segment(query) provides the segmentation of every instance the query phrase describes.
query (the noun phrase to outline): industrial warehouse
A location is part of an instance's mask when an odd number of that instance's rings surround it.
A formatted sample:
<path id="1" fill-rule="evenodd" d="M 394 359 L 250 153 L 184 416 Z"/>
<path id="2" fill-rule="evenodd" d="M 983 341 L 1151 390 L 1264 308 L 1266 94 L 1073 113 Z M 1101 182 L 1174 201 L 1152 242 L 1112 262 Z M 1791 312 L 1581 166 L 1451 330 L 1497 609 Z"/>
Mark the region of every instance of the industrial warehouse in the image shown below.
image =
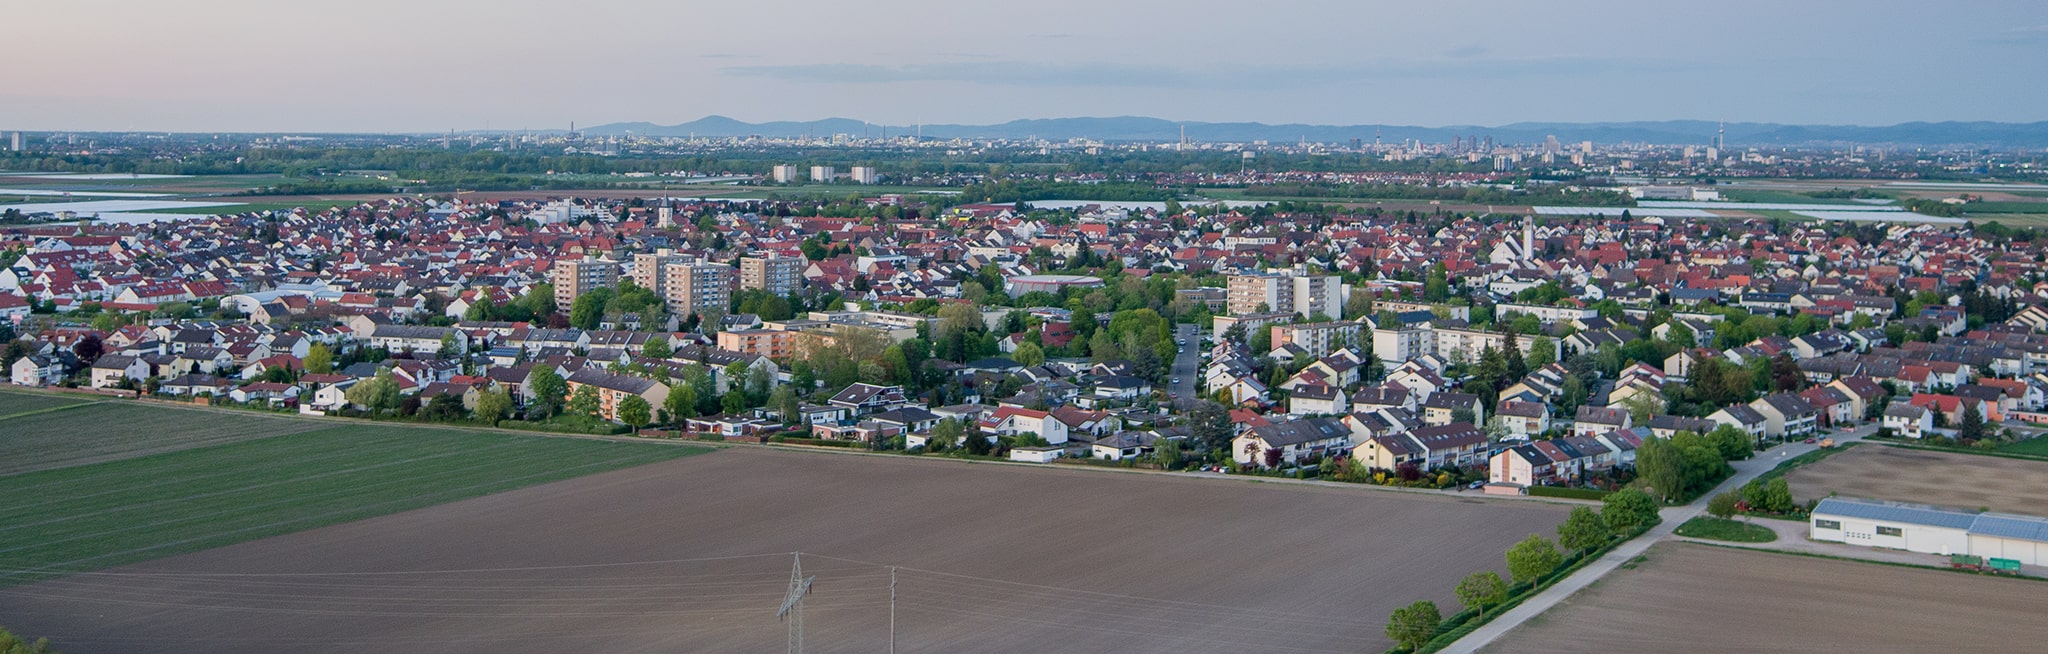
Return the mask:
<path id="1" fill-rule="evenodd" d="M 2048 559 L 2048 519 L 2010 514 L 1970 511 L 1922 505 L 1846 498 L 1824 498 L 1810 515 L 1810 538 L 1817 540 L 1949 556 L 1981 557 L 1996 564 L 2008 560 L 2014 565 L 2043 565 Z"/>

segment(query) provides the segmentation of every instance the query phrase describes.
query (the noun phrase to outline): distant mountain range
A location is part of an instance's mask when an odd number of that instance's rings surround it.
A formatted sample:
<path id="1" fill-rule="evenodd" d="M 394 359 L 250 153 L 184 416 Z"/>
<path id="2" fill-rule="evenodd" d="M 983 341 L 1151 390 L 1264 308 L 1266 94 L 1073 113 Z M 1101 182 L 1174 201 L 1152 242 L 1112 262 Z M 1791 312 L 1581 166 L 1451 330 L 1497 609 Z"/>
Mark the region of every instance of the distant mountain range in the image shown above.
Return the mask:
<path id="1" fill-rule="evenodd" d="M 826 136 L 837 134 L 898 135 L 917 132 L 928 138 L 1050 139 L 1086 138 L 1107 141 L 1179 141 L 1183 126 L 1189 139 L 1196 141 L 1347 142 L 1353 139 L 1397 143 L 1410 139 L 1446 144 L 1456 137 L 1489 138 L 1500 144 L 1536 144 L 1553 135 L 1566 145 L 1588 140 L 1598 143 L 1641 142 L 1664 144 L 1711 144 L 1720 126 L 1716 122 L 1687 120 L 1628 122 L 1554 123 L 1518 123 L 1496 126 L 1316 125 L 1294 124 L 1179 122 L 1147 117 L 1086 117 L 1018 120 L 992 125 L 929 124 L 920 126 L 870 124 L 850 118 L 750 123 L 723 116 L 711 116 L 694 121 L 667 126 L 644 122 L 606 124 L 582 130 L 585 135 L 622 135 L 727 137 L 756 135 L 765 137 Z M 2020 123 L 1970 122 L 1915 122 L 1886 126 L 1802 125 L 1766 123 L 1727 123 L 1726 138 L 1729 146 L 1853 144 L 1913 146 L 1977 146 L 1993 148 L 2048 148 L 2048 122 Z"/>

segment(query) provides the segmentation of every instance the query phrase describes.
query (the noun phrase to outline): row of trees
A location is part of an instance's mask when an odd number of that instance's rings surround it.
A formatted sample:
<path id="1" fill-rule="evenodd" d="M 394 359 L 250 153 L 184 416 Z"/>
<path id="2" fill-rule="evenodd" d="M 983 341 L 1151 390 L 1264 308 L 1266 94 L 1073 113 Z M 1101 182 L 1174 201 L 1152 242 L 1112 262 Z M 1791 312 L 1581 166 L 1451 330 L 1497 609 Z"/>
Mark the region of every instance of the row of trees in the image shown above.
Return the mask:
<path id="1" fill-rule="evenodd" d="M 1557 528 L 1557 541 L 1533 534 L 1512 546 L 1504 555 L 1510 579 L 1503 579 L 1492 569 L 1474 573 L 1459 581 L 1453 592 L 1468 613 L 1459 620 L 1486 620 L 1486 611 L 1521 593 L 1532 592 L 1536 586 L 1567 565 L 1620 538 L 1626 538 L 1659 521 L 1657 502 L 1639 490 L 1627 489 L 1608 495 L 1599 511 L 1585 506 L 1576 507 Z M 1384 631 L 1401 648 L 1412 651 L 1422 648 L 1446 626 L 1437 604 L 1424 599 L 1393 611 Z"/>

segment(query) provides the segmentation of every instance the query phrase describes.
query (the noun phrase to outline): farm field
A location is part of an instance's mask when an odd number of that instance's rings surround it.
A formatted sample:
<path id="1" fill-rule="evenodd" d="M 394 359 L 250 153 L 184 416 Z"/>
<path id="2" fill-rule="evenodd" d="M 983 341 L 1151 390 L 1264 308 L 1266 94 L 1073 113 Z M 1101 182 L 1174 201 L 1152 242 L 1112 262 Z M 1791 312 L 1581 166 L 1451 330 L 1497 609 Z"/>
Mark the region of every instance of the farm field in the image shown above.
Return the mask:
<path id="1" fill-rule="evenodd" d="M 2037 619 L 2048 607 L 2048 593 L 2041 582 L 1693 544 L 1668 542 L 1655 545 L 1633 569 L 1621 569 L 1496 640 L 1486 652 L 1573 653 L 1639 651 L 1676 652 L 2011 652 L 2048 639 L 2048 623 Z"/>
<path id="2" fill-rule="evenodd" d="M 517 436 L 398 426 L 353 425 L 0 478 L 0 561 L 7 561 L 0 587 L 43 578 L 49 573 L 91 570 L 417 508 L 514 488 L 704 452 L 704 448 L 638 443 Z M 116 407 L 166 412 L 162 407 Z"/>
<path id="3" fill-rule="evenodd" d="M 91 398 L 32 393 L 0 392 L 0 420 L 25 413 L 43 411 L 60 407 L 77 405 L 87 403 Z"/>
<path id="4" fill-rule="evenodd" d="M 225 412 L 141 403 L 129 400 L 102 400 L 89 405 L 24 415 L 4 409 L 19 398 L 77 401 L 72 398 L 0 392 L 0 413 L 15 413 L 14 417 L 0 417 L 0 476 L 102 462 L 176 450 L 250 440 L 326 428 L 334 424 L 251 412 Z"/>
<path id="5" fill-rule="evenodd" d="M 714 456 L 685 458 L 0 591 L 0 611 L 17 631 L 46 635 L 66 651 L 235 652 L 349 652 L 380 644 L 440 652 L 498 652 L 530 645 L 570 651 L 767 651 L 785 648 L 786 626 L 774 617 L 790 578 L 791 552 L 803 551 L 803 573 L 816 579 L 804 609 L 807 649 L 816 652 L 882 652 L 888 644 L 890 565 L 897 569 L 896 643 L 903 652 L 1002 651 L 1353 652 L 1385 649 L 1384 620 L 1393 608 L 1424 598 L 1454 607 L 1450 588 L 1471 571 L 1502 568 L 1505 548 L 1530 533 L 1554 534 L 1565 505 L 1300 485 L 733 447 Z"/>
<path id="6" fill-rule="evenodd" d="M 1968 509 L 1988 506 L 1989 510 L 2037 515 L 2048 514 L 2048 462 L 1872 445 L 1863 445 L 1789 472 L 1787 478 L 1796 500 L 1802 502 L 1836 493 L 1846 496 L 1928 504 Z"/>

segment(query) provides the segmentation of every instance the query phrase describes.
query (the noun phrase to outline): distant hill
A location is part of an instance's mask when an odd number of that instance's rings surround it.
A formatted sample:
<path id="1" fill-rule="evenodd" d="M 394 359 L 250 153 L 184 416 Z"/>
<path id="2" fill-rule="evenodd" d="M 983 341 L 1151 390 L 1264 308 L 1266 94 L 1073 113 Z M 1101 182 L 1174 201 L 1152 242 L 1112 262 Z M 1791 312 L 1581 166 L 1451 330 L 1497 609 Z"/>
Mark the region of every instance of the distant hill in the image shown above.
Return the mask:
<path id="1" fill-rule="evenodd" d="M 1598 143 L 1643 142 L 1666 144 L 1710 144 L 1719 125 L 1710 121 L 1665 121 L 1566 123 L 1516 123 L 1498 126 L 1316 125 L 1295 124 L 1176 122 L 1157 118 L 1124 116 L 1017 120 L 993 125 L 928 124 L 920 128 L 926 138 L 1042 138 L 1052 140 L 1087 138 L 1108 141 L 1178 141 L 1184 126 L 1189 139 L 1200 141 L 1344 142 L 1354 139 L 1395 143 L 1414 138 L 1426 142 L 1449 142 L 1455 137 L 1489 137 L 1501 144 L 1535 144 L 1552 135 L 1567 144 L 1588 140 Z M 1793 125 L 1769 123 L 1728 123 L 1726 140 L 1731 146 L 1845 144 L 1920 146 L 1976 146 L 1996 148 L 2048 148 L 2048 122 L 2020 123 L 1968 122 L 1916 122 L 1885 126 Z M 747 136 L 782 137 L 841 134 L 900 135 L 920 129 L 915 126 L 870 124 L 850 118 L 750 123 L 723 116 L 712 116 L 672 126 L 641 122 L 600 125 L 582 130 L 589 135 L 705 136 L 709 137 Z"/>

